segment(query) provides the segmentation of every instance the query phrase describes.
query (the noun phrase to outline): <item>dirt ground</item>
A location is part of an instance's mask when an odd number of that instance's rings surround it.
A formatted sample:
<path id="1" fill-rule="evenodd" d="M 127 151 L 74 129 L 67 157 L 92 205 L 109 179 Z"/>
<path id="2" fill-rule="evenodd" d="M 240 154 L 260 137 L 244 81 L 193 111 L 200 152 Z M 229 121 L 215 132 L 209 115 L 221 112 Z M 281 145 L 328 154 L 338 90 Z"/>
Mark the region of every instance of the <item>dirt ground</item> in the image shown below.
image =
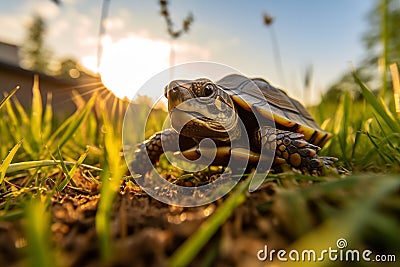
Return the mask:
<path id="1" fill-rule="evenodd" d="M 168 260 L 187 238 L 197 231 L 200 225 L 212 215 L 226 199 L 225 197 L 207 205 L 191 208 L 186 208 L 164 204 L 148 195 L 132 180 L 123 181 L 114 201 L 111 216 L 111 231 L 112 241 L 110 254 L 112 259 L 105 265 L 100 250 L 100 240 L 97 235 L 95 224 L 101 186 L 80 172 L 73 177 L 74 186 L 68 186 L 62 191 L 53 195 L 50 205 L 51 223 L 51 242 L 54 256 L 61 267 L 66 266 L 122 266 L 166 266 Z M 296 192 L 301 188 L 308 188 L 319 181 L 297 181 L 290 178 L 290 174 L 284 174 L 285 179 L 281 179 L 279 187 L 275 181 L 266 182 L 255 192 L 247 194 L 245 201 L 235 209 L 226 222 L 222 225 L 189 266 L 265 266 L 272 263 L 258 261 L 257 253 L 267 245 L 269 251 L 289 248 L 295 240 L 312 230 L 327 218 L 323 209 L 317 207 L 322 203 L 331 210 L 346 204 L 346 200 L 365 190 L 355 191 L 341 188 L 333 194 L 322 195 L 319 191 L 313 191 L 311 199 L 289 198 L 289 203 L 284 196 L 290 187 Z M 0 221 L 0 266 L 23 267 L 27 266 L 27 241 L 24 234 L 26 219 L 20 216 L 12 219 Z M 368 247 L 375 251 L 383 253 L 394 249 L 382 247 L 378 237 L 377 239 L 365 240 Z M 47 183 L 48 189 L 54 188 L 54 179 L 49 178 Z M 0 203 L 3 207 L 7 199 L 0 195 Z M 368 182 L 357 186 L 370 186 Z M 384 266 L 396 266 L 388 263 Z M 349 266 L 338 264 L 333 266 Z"/>
<path id="2" fill-rule="evenodd" d="M 167 260 L 183 241 L 196 231 L 201 223 L 209 217 L 225 199 L 203 206 L 192 208 L 185 208 L 163 204 L 149 196 L 134 184 L 130 182 L 129 186 L 123 185 L 114 202 L 112 217 L 112 236 L 113 242 L 112 261 L 108 266 L 165 266 Z M 259 190 L 249 195 L 244 203 L 235 210 L 233 214 L 223 226 L 218 231 L 197 257 L 191 266 L 253 266 L 262 265 L 257 259 L 257 252 L 267 244 L 271 248 L 285 247 L 290 240 L 280 229 L 279 220 L 266 208 L 270 205 L 275 193 L 276 184 L 270 183 L 265 185 Z M 65 266 L 103 266 L 95 226 L 95 218 L 99 197 L 99 187 L 80 177 L 73 177 L 78 188 L 67 188 L 53 197 L 51 207 L 51 222 L 52 242 Z M 23 219 L 0 222 L 0 263 L 7 263 L 7 266 L 24 266 L 25 244 L 23 236 Z"/>

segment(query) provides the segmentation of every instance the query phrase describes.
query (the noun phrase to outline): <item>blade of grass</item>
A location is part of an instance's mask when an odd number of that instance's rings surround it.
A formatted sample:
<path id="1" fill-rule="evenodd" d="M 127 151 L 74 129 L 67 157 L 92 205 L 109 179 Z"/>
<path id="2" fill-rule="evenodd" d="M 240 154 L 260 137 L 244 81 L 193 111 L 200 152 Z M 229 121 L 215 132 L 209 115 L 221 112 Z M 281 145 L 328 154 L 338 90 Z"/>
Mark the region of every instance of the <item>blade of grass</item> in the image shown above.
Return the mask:
<path id="1" fill-rule="evenodd" d="M 23 107 L 22 105 L 17 98 L 14 98 L 13 101 L 12 101 L 21 120 L 21 124 L 25 125 L 29 125 L 29 117 L 27 113 Z"/>
<path id="2" fill-rule="evenodd" d="M 51 240 L 50 235 L 50 218 L 49 213 L 46 208 L 46 204 L 45 201 L 40 199 L 40 196 L 34 197 L 26 207 L 26 217 L 27 221 L 26 226 L 26 233 L 28 244 L 28 251 L 30 263 L 31 266 L 36 266 L 47 267 L 58 266 L 51 246 L 49 241 Z"/>
<path id="3" fill-rule="evenodd" d="M 374 95 L 368 88 L 360 79 L 357 75 L 357 74 L 353 72 L 353 76 L 358 85 L 360 86 L 362 95 L 363 95 L 369 104 L 373 107 L 376 112 L 393 132 L 400 132 L 400 123 L 393 116 L 385 107 Z"/>
<path id="4" fill-rule="evenodd" d="M 93 107 L 97 97 L 97 94 L 94 94 L 87 103 L 85 107 L 81 110 L 79 110 L 72 116 L 68 119 L 68 123 L 66 125 L 65 123 L 60 126 L 57 130 L 50 138 L 47 144 L 48 147 L 50 148 L 57 136 L 59 134 L 65 129 L 64 133 L 61 136 L 58 142 L 58 147 L 61 149 L 68 141 L 73 139 L 73 136 L 81 124 L 85 121 Z"/>
<path id="5" fill-rule="evenodd" d="M 2 184 L 6 174 L 8 168 L 11 163 L 11 162 L 17 151 L 20 147 L 22 143 L 22 141 L 21 141 L 15 145 L 8 154 L 0 166 L 0 185 Z"/>
<path id="6" fill-rule="evenodd" d="M 79 127 L 86 119 L 92 108 L 93 107 L 96 100 L 97 95 L 95 93 L 87 103 L 85 107 L 80 114 L 69 126 L 61 137 L 59 143 L 59 147 L 62 148 L 68 140 L 72 139 L 73 134 L 74 134 Z"/>
<path id="7" fill-rule="evenodd" d="M 378 145 L 375 140 L 374 139 L 374 138 L 370 133 L 366 132 L 366 134 L 370 141 L 373 145 L 375 149 L 375 153 L 376 151 L 381 157 L 383 159 L 387 161 L 391 160 L 387 158 L 387 154 L 386 156 L 380 149 L 379 143 Z M 369 153 L 373 153 L 371 150 Z"/>
<path id="8" fill-rule="evenodd" d="M 351 155 L 352 165 L 355 158 L 356 153 L 358 145 L 359 145 L 360 141 L 361 134 L 360 130 L 362 126 L 362 119 L 360 119 L 355 123 L 356 125 L 356 130 L 354 142 L 352 149 Z"/>
<path id="9" fill-rule="evenodd" d="M 124 174 L 126 173 L 126 165 L 120 155 L 120 151 L 122 150 L 122 142 L 120 139 L 120 135 L 116 131 L 105 112 L 103 112 L 104 130 L 105 130 L 104 139 L 104 170 L 101 176 L 102 184 L 100 195 L 100 198 L 96 215 L 96 230 L 99 237 L 102 258 L 107 263 L 111 258 L 111 216 L 112 206 Z"/>
<path id="10" fill-rule="evenodd" d="M 52 104 L 52 95 L 53 94 L 49 93 L 47 95 L 47 101 L 44 113 L 43 120 L 42 132 L 43 140 L 48 140 L 52 130 L 52 121 L 53 117 Z"/>
<path id="11" fill-rule="evenodd" d="M 65 188 L 72 179 L 74 176 L 79 167 L 83 162 L 86 158 L 88 154 L 90 149 L 89 150 L 89 146 L 86 150 L 79 158 L 68 173 L 66 173 L 66 175 L 67 179 L 64 179 L 61 183 L 61 184 L 57 186 L 57 190 L 60 191 L 64 190 Z"/>
<path id="12" fill-rule="evenodd" d="M 2 99 L 2 101 L 0 101 L 0 110 L 8 100 L 20 89 L 20 86 L 16 86 L 11 92 Z"/>
<path id="13" fill-rule="evenodd" d="M 111 249 L 111 242 L 110 229 L 111 225 L 109 217 L 111 216 L 110 212 L 111 208 L 110 206 L 113 199 L 111 190 L 110 189 L 110 184 L 109 180 L 111 179 L 111 174 L 108 166 L 103 166 L 103 171 L 100 177 L 102 181 L 102 185 L 100 193 L 100 198 L 96 215 L 95 221 L 97 234 L 99 238 L 101 255 L 104 261 L 107 262 L 110 260 L 111 254 L 110 247 Z"/>
<path id="14" fill-rule="evenodd" d="M 75 120 L 78 115 L 79 110 L 78 112 L 77 110 L 75 114 L 69 117 L 54 131 L 53 132 L 49 138 L 46 143 L 46 147 L 51 147 L 51 146 L 55 141 L 58 136 L 63 132 L 65 132 L 66 128 Z"/>
<path id="15" fill-rule="evenodd" d="M 86 103 L 86 102 L 82 96 L 78 91 L 74 90 L 70 93 L 72 94 L 72 99 L 77 107 L 78 107 L 78 109 L 82 108 Z"/>
<path id="16" fill-rule="evenodd" d="M 33 139 L 35 141 L 36 145 L 36 146 L 40 146 L 41 141 L 42 119 L 43 112 L 42 101 L 41 95 L 39 87 L 39 79 L 38 75 L 35 75 L 32 90 L 33 95 L 32 98 L 32 109 L 30 121 L 30 128 Z"/>
<path id="17" fill-rule="evenodd" d="M 64 181 L 67 181 L 67 185 L 71 180 L 72 179 L 71 176 L 69 175 L 69 171 L 65 163 L 64 162 L 63 157 L 62 157 L 60 149 L 57 150 L 58 157 L 60 160 L 60 164 L 63 172 L 65 176 Z M 62 191 L 58 188 L 60 188 L 60 184 L 59 184 L 61 177 L 60 175 L 56 181 L 56 190 L 58 191 Z"/>
<path id="18" fill-rule="evenodd" d="M 392 63 L 390 66 L 390 69 L 392 77 L 393 90 L 393 94 L 394 100 L 395 110 L 397 113 L 398 118 L 400 118 L 400 80 L 398 68 L 396 63 Z"/>
<path id="19" fill-rule="evenodd" d="M 393 141 L 399 140 L 399 133 L 387 133 L 382 125 L 378 119 L 376 119 L 378 125 L 381 131 L 380 137 L 379 138 L 380 140 L 379 149 L 383 150 L 382 152 L 386 154 L 387 156 L 391 158 L 395 158 L 396 154 L 391 153 L 397 146 L 397 144 L 394 144 Z"/>
<path id="20" fill-rule="evenodd" d="M 0 211 L 0 221 L 13 221 L 20 218 L 24 216 L 24 211 L 21 209 L 15 209 L 11 211 L 3 211 L 5 210 Z"/>
<path id="21" fill-rule="evenodd" d="M 12 106 L 11 101 L 6 102 L 5 108 L 6 106 L 6 111 L 10 119 L 11 125 L 8 125 L 13 132 L 12 136 L 17 143 L 20 140 L 24 139 L 23 147 L 25 152 L 32 156 L 35 154 L 34 150 L 31 145 L 31 135 L 25 134 L 25 129 L 26 129 L 25 125 L 29 125 L 29 119 L 25 111 L 22 106 L 15 97 L 12 102 L 13 102 L 16 108 L 15 112 Z"/>
<path id="22" fill-rule="evenodd" d="M 387 127 L 384 127 L 379 119 L 374 113 L 375 121 L 380 131 L 378 132 L 373 130 L 370 123 L 366 128 L 366 131 L 361 132 L 367 136 L 374 149 L 369 149 L 365 154 L 364 152 L 363 159 L 360 161 L 365 167 L 366 163 L 374 161 L 374 156 L 378 155 L 387 163 L 394 164 L 398 164 L 399 159 L 400 155 L 398 151 L 399 133 L 395 132 L 391 132 Z M 375 161 L 376 164 L 376 158 Z"/>
<path id="23" fill-rule="evenodd" d="M 341 105 L 341 112 L 342 116 L 341 121 L 341 125 L 338 136 L 339 142 L 340 147 L 342 152 L 342 160 L 347 162 L 348 160 L 347 155 L 347 147 L 348 143 L 347 140 L 348 136 L 349 120 L 350 102 L 351 103 L 350 99 L 350 95 L 349 92 L 345 92 L 342 98 Z"/>
<path id="24" fill-rule="evenodd" d="M 388 81 L 387 68 L 389 61 L 389 9 L 389 5 L 388 0 L 380 0 L 380 5 L 379 9 L 380 15 L 380 37 L 381 41 L 382 49 L 379 62 L 380 68 L 382 72 L 381 81 L 382 79 L 382 86 L 379 92 L 380 97 L 383 98 L 386 96 L 386 92 L 388 85 Z"/>
<path id="25" fill-rule="evenodd" d="M 23 162 L 13 163 L 9 165 L 6 171 L 6 173 L 10 173 L 15 172 L 26 170 L 34 168 L 38 168 L 52 166 L 60 165 L 61 163 L 60 161 L 48 160 L 41 160 L 39 161 L 29 161 Z M 102 171 L 102 169 L 97 167 L 85 164 L 81 164 L 82 167 L 96 171 Z M 64 161 L 65 166 L 66 165 L 76 165 L 76 162 L 72 162 Z"/>
<path id="26" fill-rule="evenodd" d="M 224 202 L 210 218 L 201 225 L 199 229 L 186 240 L 174 253 L 169 260 L 168 266 L 187 266 L 194 258 L 197 254 L 202 248 L 210 239 L 215 233 L 218 229 L 229 217 L 235 209 L 239 205 L 244 202 L 246 189 L 248 188 L 252 177 L 248 177 L 245 181 L 242 181 L 236 189 Z"/>

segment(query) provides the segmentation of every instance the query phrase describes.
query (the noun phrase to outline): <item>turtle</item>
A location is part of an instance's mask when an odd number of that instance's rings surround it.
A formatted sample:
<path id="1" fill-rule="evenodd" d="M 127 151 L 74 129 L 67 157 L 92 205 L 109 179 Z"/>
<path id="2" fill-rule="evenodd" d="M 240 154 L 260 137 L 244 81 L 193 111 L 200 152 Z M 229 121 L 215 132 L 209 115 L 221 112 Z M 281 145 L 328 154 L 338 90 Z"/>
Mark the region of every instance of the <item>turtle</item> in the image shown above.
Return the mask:
<path id="1" fill-rule="evenodd" d="M 227 165 L 231 157 L 240 160 L 245 157 L 248 161 L 246 168 L 257 165 L 263 150 L 273 149 L 274 155 L 272 170 L 278 170 L 281 164 L 288 164 L 293 169 L 305 174 L 314 175 L 321 175 L 326 167 L 333 167 L 336 158 L 327 156 L 319 156 L 318 152 L 321 148 L 333 135 L 329 132 L 322 130 L 302 104 L 290 96 L 283 90 L 275 87 L 262 78 L 250 78 L 237 74 L 230 74 L 215 82 L 207 78 L 200 78 L 193 80 L 173 80 L 164 88 L 164 94 L 168 101 L 168 110 L 172 127 L 156 133 L 143 142 L 137 145 L 134 159 L 131 163 L 131 169 L 136 173 L 144 174 L 150 172 L 155 164 L 159 161 L 160 156 L 167 151 L 178 152 L 186 158 L 192 160 L 199 158 L 202 153 L 208 153 L 204 148 L 200 149 L 201 140 L 210 139 L 216 144 L 211 149 L 216 150 L 211 165 Z M 232 141 L 243 139 L 248 139 L 248 148 L 231 147 Z"/>

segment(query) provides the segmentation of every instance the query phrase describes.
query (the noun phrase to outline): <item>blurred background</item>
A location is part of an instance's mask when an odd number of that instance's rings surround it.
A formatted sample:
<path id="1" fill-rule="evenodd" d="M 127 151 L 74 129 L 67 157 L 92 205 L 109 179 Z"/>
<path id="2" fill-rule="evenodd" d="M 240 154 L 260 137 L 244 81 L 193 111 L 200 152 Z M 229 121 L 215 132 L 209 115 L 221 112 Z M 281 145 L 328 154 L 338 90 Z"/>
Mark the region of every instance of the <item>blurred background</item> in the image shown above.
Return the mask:
<path id="1" fill-rule="evenodd" d="M 141 85 L 154 75 L 172 65 L 194 61 L 212 61 L 228 65 L 251 77 L 263 77 L 275 85 L 286 89 L 290 94 L 308 105 L 318 104 L 321 100 L 321 95 L 329 91 L 344 90 L 337 84 L 342 84 L 352 69 L 377 64 L 380 47 L 380 1 L 351 0 L 323 1 L 308 0 L 300 1 L 275 1 L 269 0 L 245 1 L 148 1 L 126 0 L 122 1 L 102 0 L 97 1 L 81 0 L 18 0 L 0 2 L 0 23 L 2 27 L 0 34 L 0 73 L 9 72 L 1 77 L 1 91 L 7 91 L 17 84 L 23 83 L 21 76 L 33 76 L 24 70 L 42 73 L 41 91 L 54 90 L 60 84 L 60 90 L 85 85 L 83 91 L 92 91 L 99 86 L 100 73 L 103 83 L 119 97 L 131 98 Z M 395 21 L 399 9 L 397 1 L 389 1 L 391 15 L 387 19 Z M 393 29 L 393 38 L 398 39 L 397 30 Z M 14 77 L 9 71 L 20 74 Z"/>

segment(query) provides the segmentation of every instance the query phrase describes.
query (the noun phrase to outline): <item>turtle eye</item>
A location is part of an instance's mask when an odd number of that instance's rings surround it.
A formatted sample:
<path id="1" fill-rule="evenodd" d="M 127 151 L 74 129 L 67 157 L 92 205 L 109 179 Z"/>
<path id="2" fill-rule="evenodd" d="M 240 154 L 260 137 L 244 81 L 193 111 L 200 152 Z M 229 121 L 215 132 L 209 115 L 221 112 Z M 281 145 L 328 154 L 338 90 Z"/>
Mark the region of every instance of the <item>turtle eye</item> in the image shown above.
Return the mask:
<path id="1" fill-rule="evenodd" d="M 215 89 L 213 84 L 211 83 L 206 83 L 203 87 L 203 96 L 206 97 L 210 96 L 214 93 L 214 89 Z"/>

